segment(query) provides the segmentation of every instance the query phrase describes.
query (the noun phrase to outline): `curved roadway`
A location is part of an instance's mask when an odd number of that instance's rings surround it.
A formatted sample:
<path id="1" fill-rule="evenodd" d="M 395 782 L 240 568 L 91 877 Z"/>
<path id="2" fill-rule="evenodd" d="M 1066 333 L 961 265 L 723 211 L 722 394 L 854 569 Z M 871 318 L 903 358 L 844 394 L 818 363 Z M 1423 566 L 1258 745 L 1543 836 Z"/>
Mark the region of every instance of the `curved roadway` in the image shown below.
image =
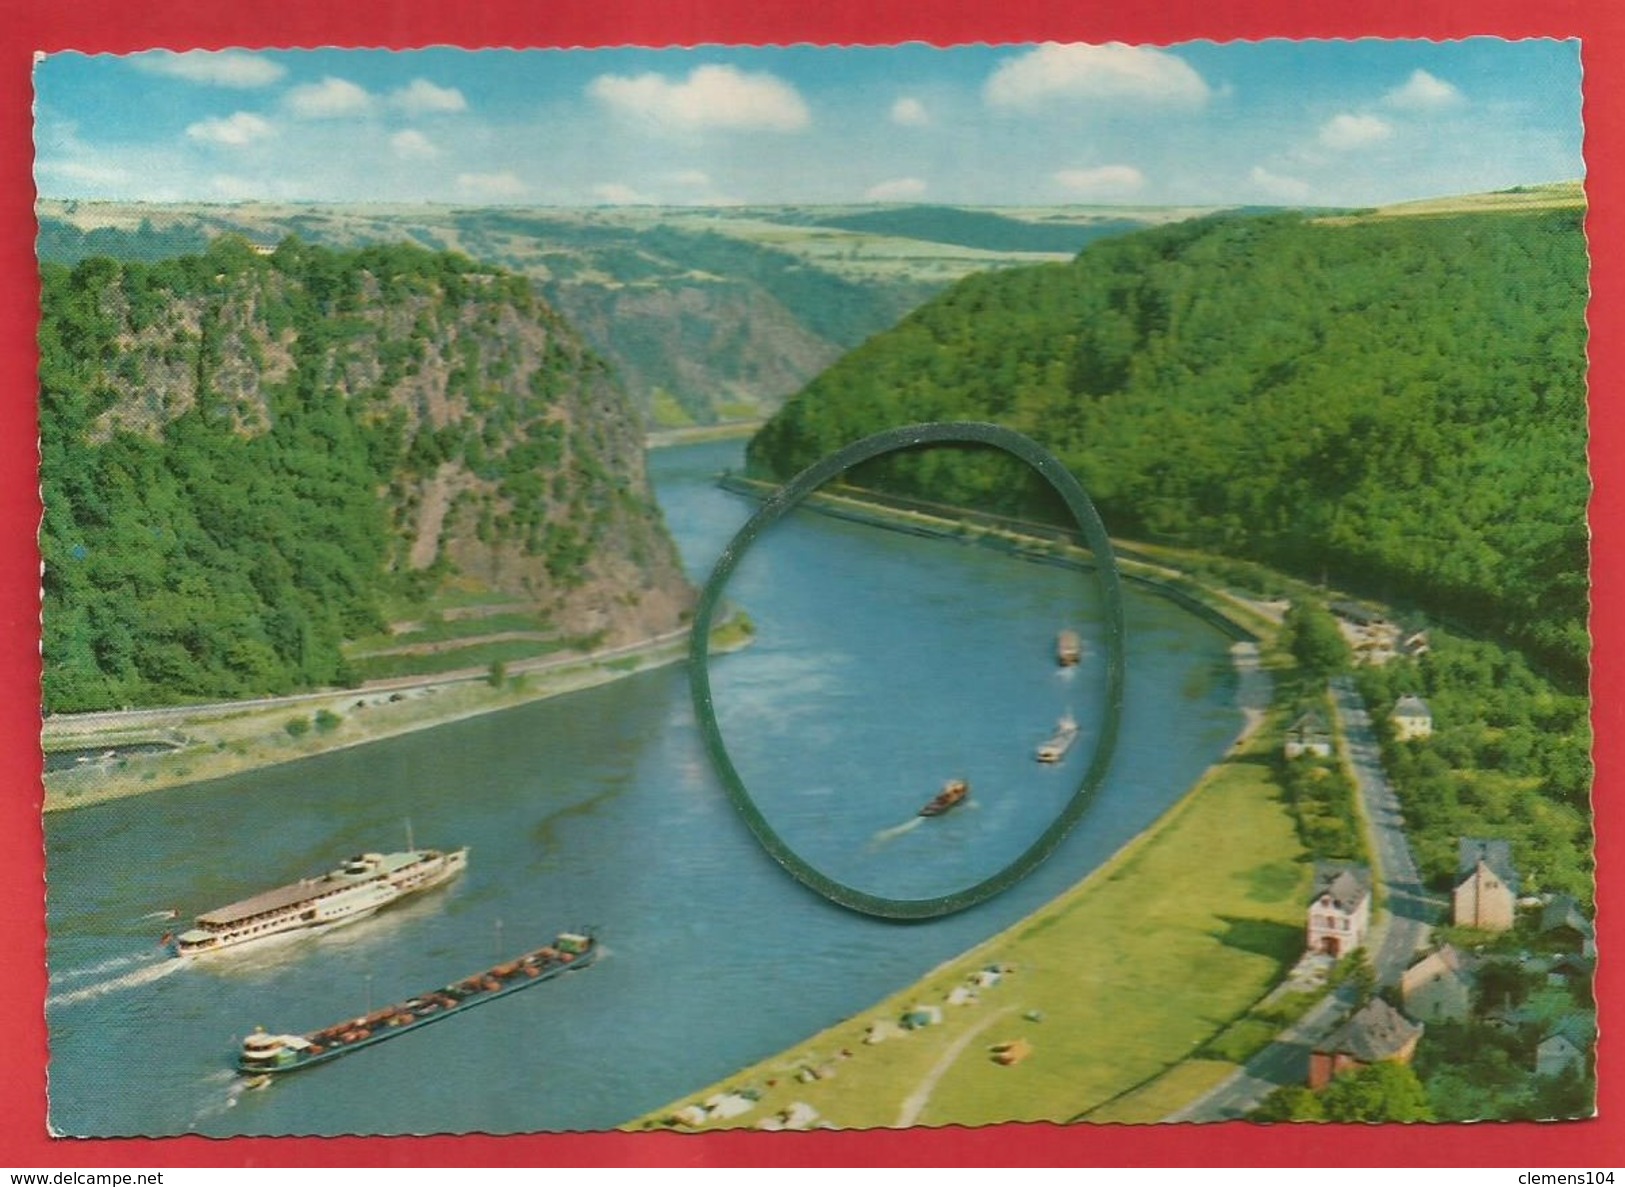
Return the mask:
<path id="1" fill-rule="evenodd" d="M 1440 905 L 1425 894 L 1408 844 L 1397 798 L 1382 769 L 1379 750 L 1367 709 L 1350 676 L 1338 676 L 1331 683 L 1334 706 L 1344 734 L 1345 751 L 1360 797 L 1374 867 L 1374 882 L 1384 897 L 1384 907 L 1366 940 L 1378 985 L 1395 984 L 1426 942 Z M 1245 1066 L 1202 1097 L 1165 1119 L 1176 1122 L 1209 1122 L 1244 1118 L 1278 1087 L 1307 1083 L 1309 1055 L 1314 1045 L 1340 1024 L 1357 1002 L 1358 987 L 1345 983 L 1248 1061 Z"/>

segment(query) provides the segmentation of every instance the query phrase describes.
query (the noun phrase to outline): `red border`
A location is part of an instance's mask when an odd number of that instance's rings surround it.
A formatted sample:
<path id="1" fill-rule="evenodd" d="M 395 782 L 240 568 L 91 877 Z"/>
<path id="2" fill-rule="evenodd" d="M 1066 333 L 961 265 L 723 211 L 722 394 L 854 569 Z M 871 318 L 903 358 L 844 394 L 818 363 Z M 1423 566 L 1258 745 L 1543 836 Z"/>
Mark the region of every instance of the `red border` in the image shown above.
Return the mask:
<path id="1" fill-rule="evenodd" d="M 48 7 L 37 0 L 0 0 L 0 152 L 9 181 L 0 193 L 0 477 L 0 535 L 14 550 L 0 578 L 0 670 L 12 673 L 0 712 L 0 841 L 0 910 L 14 954 L 0 988 L 8 1051 L 0 1084 L 0 1162 L 19 1167 L 402 1166 L 1091 1165 L 1158 1166 L 1331 1165 L 1603 1167 L 1625 1164 L 1625 1080 L 1614 1063 L 1623 1049 L 1605 1006 L 1600 1119 L 1570 1124 L 1388 1127 L 1349 1134 L 1332 1127 L 1017 1127 L 795 1135 L 722 1134 L 699 1137 L 603 1134 L 511 1138 L 51 1140 L 45 1129 L 45 1057 L 41 838 L 38 790 L 36 481 L 31 54 L 35 51 L 255 46 L 574 45 L 733 43 L 857 43 L 1063 40 L 1164 42 L 1302 37 L 1580 37 L 1583 43 L 1593 277 L 1592 361 L 1595 698 L 1600 928 L 1599 1002 L 1624 1001 L 1618 952 L 1625 952 L 1614 869 L 1625 810 L 1613 803 L 1625 755 L 1621 659 L 1625 612 L 1617 597 L 1625 553 L 1615 526 L 1625 521 L 1625 485 L 1608 464 L 1625 449 L 1625 410 L 1606 396 L 1622 387 L 1625 271 L 1612 247 L 1624 241 L 1617 207 L 1625 80 L 1625 8 L 1604 0 L 1349 0 L 1319 5 L 1297 0 L 988 0 L 829 0 L 804 6 L 753 0 L 488 0 L 466 5 L 439 0 L 279 0 L 273 5 L 239 6 L 215 0 L 79 0 Z"/>

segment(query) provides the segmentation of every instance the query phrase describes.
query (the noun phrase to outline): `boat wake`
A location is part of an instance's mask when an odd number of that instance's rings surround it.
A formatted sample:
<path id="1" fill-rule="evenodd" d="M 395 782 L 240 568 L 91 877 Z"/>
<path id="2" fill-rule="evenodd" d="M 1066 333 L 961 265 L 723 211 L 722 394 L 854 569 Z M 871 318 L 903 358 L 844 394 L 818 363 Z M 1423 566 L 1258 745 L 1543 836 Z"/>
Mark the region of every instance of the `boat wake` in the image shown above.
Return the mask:
<path id="1" fill-rule="evenodd" d="M 916 816 L 899 825 L 881 830 L 873 835 L 871 839 L 871 850 L 908 833 L 921 826 L 925 823 L 926 818 Z"/>
<path id="2" fill-rule="evenodd" d="M 161 958 L 123 975 L 103 979 L 77 989 L 49 996 L 46 1001 L 47 1008 L 60 1007 L 99 997 L 106 994 L 155 982 L 181 970 L 185 965 L 184 961 L 171 958 Z"/>
<path id="3" fill-rule="evenodd" d="M 211 1073 L 203 1080 L 211 1091 L 211 1099 L 198 1110 L 192 1119 L 189 1128 L 195 1130 L 200 1123 L 236 1107 L 240 1099 L 250 1091 L 265 1086 L 269 1077 L 245 1078 L 232 1071 L 223 1070 Z M 223 1094 L 217 1097 L 212 1096 L 213 1090 L 218 1086 L 223 1086 Z"/>
<path id="4" fill-rule="evenodd" d="M 151 963 L 156 958 L 153 954 L 144 952 L 114 957 L 88 966 L 64 969 L 51 969 L 51 979 L 54 983 L 83 980 L 87 978 L 100 977 L 118 970 Z"/>

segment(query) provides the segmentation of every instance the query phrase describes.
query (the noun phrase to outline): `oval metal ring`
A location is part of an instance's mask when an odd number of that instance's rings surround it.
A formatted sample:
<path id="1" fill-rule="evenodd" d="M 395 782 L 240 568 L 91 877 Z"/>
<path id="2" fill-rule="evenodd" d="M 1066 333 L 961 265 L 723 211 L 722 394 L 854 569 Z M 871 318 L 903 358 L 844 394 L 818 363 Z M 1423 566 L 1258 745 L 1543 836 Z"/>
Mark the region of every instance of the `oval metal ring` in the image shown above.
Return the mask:
<path id="1" fill-rule="evenodd" d="M 808 467 L 777 491 L 742 528 L 724 550 L 700 596 L 692 625 L 689 672 L 691 691 L 706 750 L 732 802 L 761 846 L 796 879 L 835 903 L 866 914 L 898 920 L 922 920 L 946 915 L 977 905 L 1019 882 L 1044 861 L 1085 814 L 1105 775 L 1116 747 L 1124 700 L 1125 660 L 1123 611 L 1119 573 L 1106 531 L 1089 497 L 1069 470 L 1030 438 L 997 425 L 971 422 L 938 422 L 893 429 L 860 440 Z M 1032 466 L 1063 499 L 1093 555 L 1102 608 L 1106 658 L 1106 691 L 1094 753 L 1077 789 L 1054 820 L 1023 853 L 991 876 L 955 891 L 930 898 L 896 899 L 865 892 L 829 877 L 799 855 L 769 824 L 732 764 L 716 718 L 709 677 L 709 638 L 714 614 L 724 588 L 746 551 L 759 535 L 827 482 L 854 466 L 887 453 L 930 444 L 982 444 L 1004 450 Z"/>

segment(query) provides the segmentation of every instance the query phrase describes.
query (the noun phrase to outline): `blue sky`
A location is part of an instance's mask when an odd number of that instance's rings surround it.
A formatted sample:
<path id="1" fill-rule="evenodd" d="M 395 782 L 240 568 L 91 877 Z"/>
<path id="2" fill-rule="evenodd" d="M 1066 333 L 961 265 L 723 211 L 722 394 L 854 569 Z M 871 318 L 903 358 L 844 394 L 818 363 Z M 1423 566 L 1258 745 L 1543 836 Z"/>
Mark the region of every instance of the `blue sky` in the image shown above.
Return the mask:
<path id="1" fill-rule="evenodd" d="M 1583 177 L 1578 42 L 1483 40 L 1189 43 L 1159 48 L 1105 45 L 827 47 L 481 51 L 300 51 L 48 56 L 36 65 L 36 182 L 43 197 L 163 201 L 420 202 L 521 205 L 935 202 L 989 205 L 1122 204 L 1300 204 L 1358 206 Z"/>

